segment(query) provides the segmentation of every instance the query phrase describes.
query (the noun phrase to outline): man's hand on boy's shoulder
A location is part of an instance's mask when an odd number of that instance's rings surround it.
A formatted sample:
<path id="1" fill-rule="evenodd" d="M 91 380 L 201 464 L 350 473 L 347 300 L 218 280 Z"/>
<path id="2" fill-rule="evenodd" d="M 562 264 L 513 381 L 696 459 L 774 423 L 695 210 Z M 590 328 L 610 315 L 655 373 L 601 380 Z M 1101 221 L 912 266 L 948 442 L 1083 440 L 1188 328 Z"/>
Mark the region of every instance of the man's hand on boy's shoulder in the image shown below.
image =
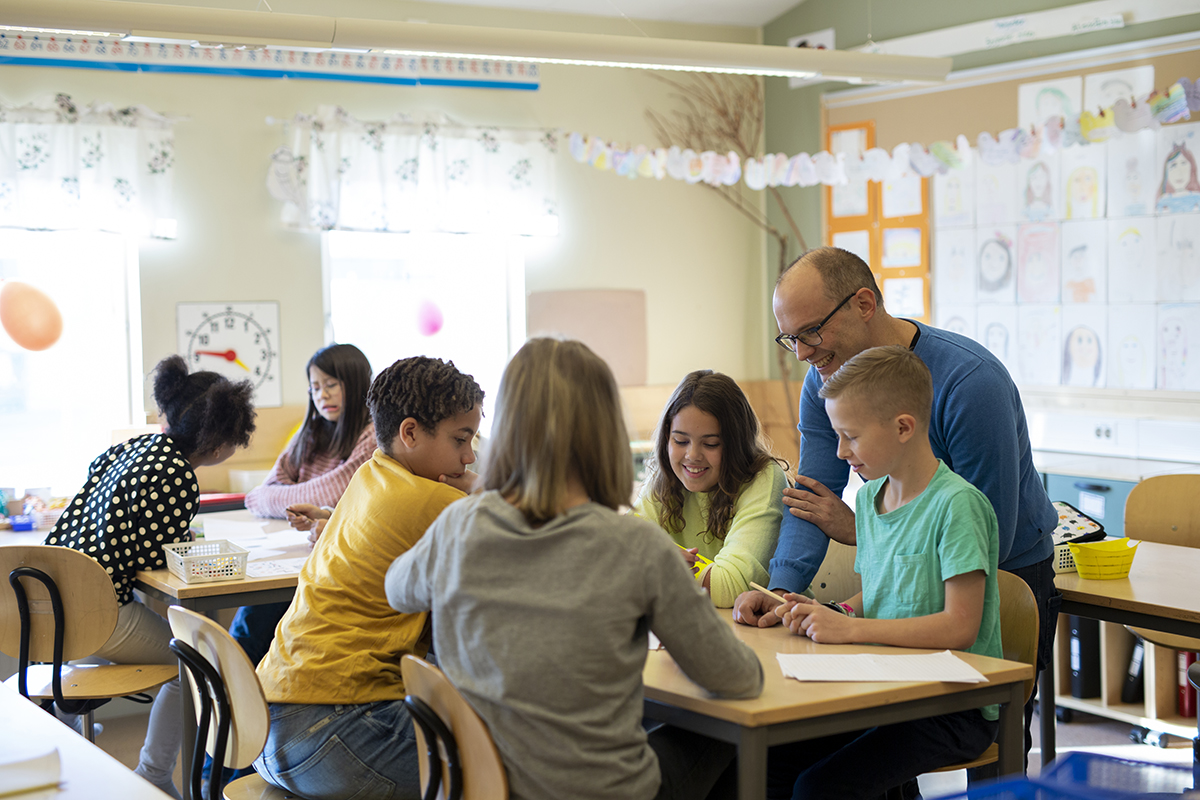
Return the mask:
<path id="1" fill-rule="evenodd" d="M 439 476 L 439 482 L 447 484 L 456 488 L 465 493 L 469 494 L 474 490 L 479 479 L 479 474 L 469 471 L 465 471 L 457 475 L 449 475 L 443 474 Z"/>
<path id="2" fill-rule="evenodd" d="M 786 487 L 783 492 L 783 502 L 793 516 L 814 524 L 831 539 L 852 546 L 856 544 L 855 516 L 853 510 L 839 497 L 817 480 L 801 475 L 797 475 L 797 481 L 803 488 Z"/>

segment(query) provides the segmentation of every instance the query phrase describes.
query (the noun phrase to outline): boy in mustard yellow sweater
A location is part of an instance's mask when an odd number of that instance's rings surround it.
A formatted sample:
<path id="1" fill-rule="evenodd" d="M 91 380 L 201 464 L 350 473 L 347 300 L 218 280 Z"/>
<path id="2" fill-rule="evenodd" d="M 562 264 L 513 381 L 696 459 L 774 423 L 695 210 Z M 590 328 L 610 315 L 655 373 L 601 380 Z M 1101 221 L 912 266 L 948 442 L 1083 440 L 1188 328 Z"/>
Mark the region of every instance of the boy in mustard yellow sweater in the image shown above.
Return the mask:
<path id="1" fill-rule="evenodd" d="M 475 476 L 464 468 L 475 460 L 471 443 L 479 426 L 483 392 L 471 377 L 437 359 L 416 357 L 398 361 L 375 377 L 367 399 L 380 447 L 355 475 L 300 574 L 296 595 L 257 671 L 271 709 L 269 740 L 254 767 L 272 784 L 312 800 L 359 796 L 419 797 L 418 758 L 412 722 L 402 703 L 406 694 L 400 671 L 400 658 L 407 653 L 424 656 L 428 650 L 427 613 L 399 614 L 388 605 L 383 580 L 392 561 L 412 547 L 442 510 L 470 490 Z"/>

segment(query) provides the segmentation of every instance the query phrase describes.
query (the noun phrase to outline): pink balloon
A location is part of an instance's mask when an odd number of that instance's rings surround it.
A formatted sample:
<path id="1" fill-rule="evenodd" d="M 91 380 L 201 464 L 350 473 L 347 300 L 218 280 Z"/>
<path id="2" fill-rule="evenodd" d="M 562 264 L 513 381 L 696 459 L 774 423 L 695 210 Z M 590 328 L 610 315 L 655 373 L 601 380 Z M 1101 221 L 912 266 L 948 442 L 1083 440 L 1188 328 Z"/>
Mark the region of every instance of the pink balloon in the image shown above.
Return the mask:
<path id="1" fill-rule="evenodd" d="M 426 300 L 421 303 L 417 312 L 417 327 L 422 336 L 431 336 L 436 334 L 442 329 L 444 322 L 443 314 L 438 306 L 431 301 Z"/>

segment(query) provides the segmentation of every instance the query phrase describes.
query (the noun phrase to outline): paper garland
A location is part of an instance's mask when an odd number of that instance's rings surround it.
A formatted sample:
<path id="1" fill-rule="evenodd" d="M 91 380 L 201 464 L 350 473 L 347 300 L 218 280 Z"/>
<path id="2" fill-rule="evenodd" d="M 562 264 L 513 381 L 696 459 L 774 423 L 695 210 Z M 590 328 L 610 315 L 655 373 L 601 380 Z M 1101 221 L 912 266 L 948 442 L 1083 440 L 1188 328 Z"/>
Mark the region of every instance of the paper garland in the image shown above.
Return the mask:
<path id="1" fill-rule="evenodd" d="M 621 147 L 598 138 L 571 132 L 567 143 L 570 154 L 578 162 L 628 178 L 672 179 L 715 186 L 732 186 L 741 181 L 752 190 L 781 186 L 843 185 L 867 180 L 881 182 L 913 174 L 926 177 L 968 165 L 976 152 L 983 163 L 994 166 L 1053 153 L 1068 145 L 1102 142 L 1120 135 L 1189 119 L 1191 112 L 1200 112 L 1200 83 L 1183 77 L 1164 92 L 1156 91 L 1137 101 L 1118 100 L 1114 106 L 1094 114 L 1085 110 L 1076 118 L 1051 117 L 1040 127 L 1008 129 L 995 136 L 985 131 L 979 135 L 974 152 L 965 135 L 958 135 L 955 142 L 937 141 L 927 147 L 919 143 L 897 145 L 890 154 L 881 148 L 871 148 L 859 157 L 822 151 L 812 156 L 805 152 L 790 157 L 781 153 L 742 160 L 736 152 L 720 153 L 679 148 Z"/>

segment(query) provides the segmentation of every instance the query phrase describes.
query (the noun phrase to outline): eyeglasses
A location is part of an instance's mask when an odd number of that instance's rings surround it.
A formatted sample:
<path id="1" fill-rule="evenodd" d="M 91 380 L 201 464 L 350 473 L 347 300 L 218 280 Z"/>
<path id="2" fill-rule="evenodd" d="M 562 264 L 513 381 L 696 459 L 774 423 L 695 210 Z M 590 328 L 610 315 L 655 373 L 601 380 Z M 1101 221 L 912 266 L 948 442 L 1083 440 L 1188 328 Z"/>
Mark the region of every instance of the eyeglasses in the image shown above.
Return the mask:
<path id="1" fill-rule="evenodd" d="M 859 292 L 857 290 L 845 298 L 823 319 L 816 325 L 797 334 L 791 334 L 783 333 L 773 339 L 779 346 L 795 354 L 797 341 L 809 347 L 817 347 L 822 343 L 821 328 L 851 299 Z"/>

